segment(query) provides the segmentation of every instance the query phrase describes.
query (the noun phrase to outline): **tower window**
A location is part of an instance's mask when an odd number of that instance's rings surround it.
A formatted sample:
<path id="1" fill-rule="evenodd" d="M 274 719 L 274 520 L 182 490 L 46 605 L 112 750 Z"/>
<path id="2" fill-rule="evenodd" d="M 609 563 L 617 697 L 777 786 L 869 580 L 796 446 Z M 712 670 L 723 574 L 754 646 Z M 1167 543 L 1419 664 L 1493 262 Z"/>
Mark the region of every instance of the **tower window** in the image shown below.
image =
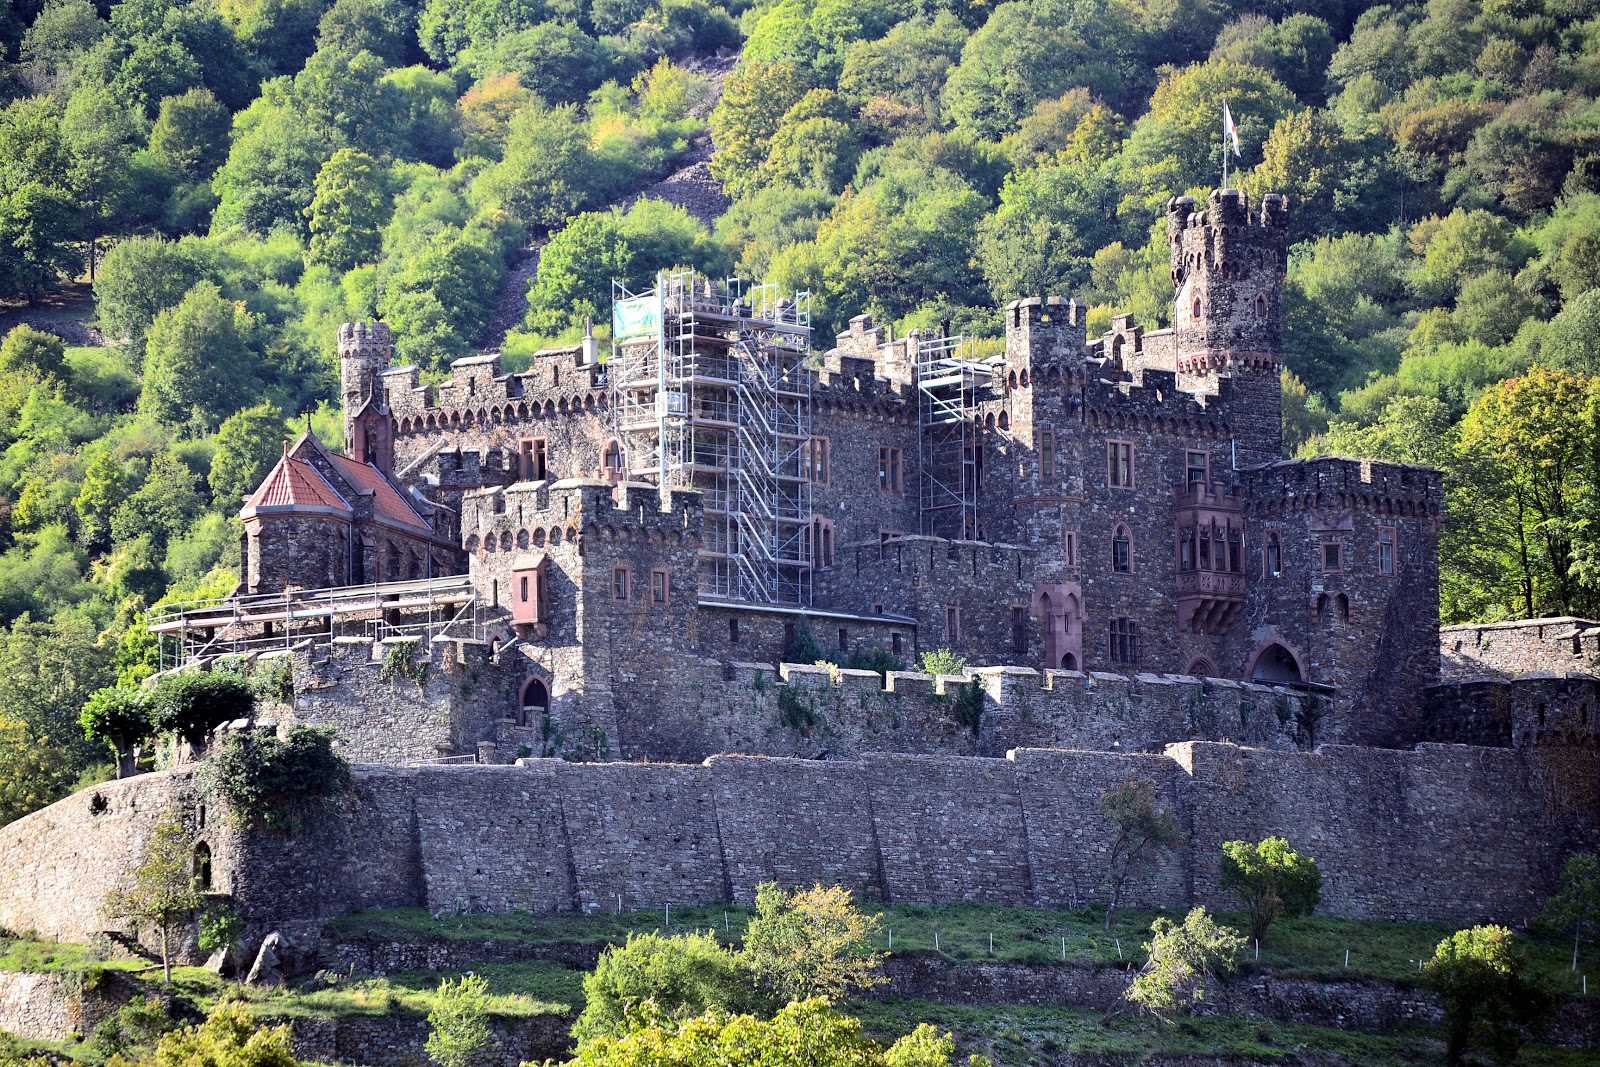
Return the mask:
<path id="1" fill-rule="evenodd" d="M 651 570 L 651 599 L 653 604 L 664 605 L 668 602 L 669 590 L 669 581 L 668 570 L 661 568 L 656 568 Z"/>
<path id="2" fill-rule="evenodd" d="M 1382 528 L 1379 534 L 1379 573 L 1386 576 L 1394 576 L 1396 572 L 1396 530 L 1392 528 Z"/>
<path id="3" fill-rule="evenodd" d="M 879 447 L 879 491 L 898 494 L 903 493 L 903 454 L 901 448 Z"/>
<path id="4" fill-rule="evenodd" d="M 630 599 L 630 580 L 629 569 L 625 566 L 614 567 L 612 582 L 612 599 L 624 603 Z"/>
<path id="5" fill-rule="evenodd" d="M 1208 453 L 1201 451 L 1189 451 L 1186 455 L 1186 484 L 1191 487 L 1198 485 L 1205 485 L 1208 481 L 1208 472 L 1209 460 Z"/>
<path id="6" fill-rule="evenodd" d="M 739 620 L 735 617 L 730 617 L 728 621 L 729 639 L 729 644 L 736 645 L 740 643 L 740 637 Z"/>
<path id="7" fill-rule="evenodd" d="M 812 437 L 808 444 L 808 468 L 810 479 L 813 483 L 820 485 L 828 485 L 830 470 L 830 440 L 825 437 Z"/>
<path id="8" fill-rule="evenodd" d="M 1107 446 L 1108 464 L 1108 487 L 1130 489 L 1134 486 L 1134 460 L 1131 442 L 1109 441 Z"/>
<path id="9" fill-rule="evenodd" d="M 1113 618 L 1108 624 L 1108 650 L 1110 658 L 1114 663 L 1129 665 L 1137 664 L 1139 660 L 1139 645 L 1138 624 L 1133 620 L 1126 618 Z"/>
<path id="10" fill-rule="evenodd" d="M 1115 531 L 1112 544 L 1112 558 L 1113 570 L 1118 573 L 1131 573 L 1131 540 L 1127 527 L 1119 525 Z"/>
<path id="11" fill-rule="evenodd" d="M 1012 652 L 1020 654 L 1026 654 L 1028 650 L 1027 615 L 1026 607 L 1013 607 L 1011 612 L 1012 646 Z"/>
<path id="12" fill-rule="evenodd" d="M 1265 568 L 1266 576 L 1270 578 L 1278 578 L 1282 576 L 1281 545 L 1278 533 L 1274 532 L 1268 534 L 1265 553 Z"/>
<path id="13" fill-rule="evenodd" d="M 520 479 L 524 481 L 539 481 L 546 480 L 548 476 L 547 453 L 547 444 L 544 438 L 523 439 L 520 443 Z"/>
<path id="14" fill-rule="evenodd" d="M 953 645 L 960 641 L 960 612 L 958 607 L 946 607 L 946 640 Z"/>
<path id="15" fill-rule="evenodd" d="M 1202 299 L 1198 297 L 1194 299 L 1192 306 L 1192 317 L 1197 320 L 1203 319 L 1203 303 Z"/>
<path id="16" fill-rule="evenodd" d="M 1228 533 L 1228 570 L 1233 573 L 1243 573 L 1243 544 L 1242 531 L 1237 528 L 1230 527 Z"/>
<path id="17" fill-rule="evenodd" d="M 1069 567 L 1075 567 L 1077 563 L 1077 554 L 1076 531 L 1069 530 L 1064 533 L 1064 562 Z"/>
<path id="18" fill-rule="evenodd" d="M 1323 572 L 1338 572 L 1343 570 L 1343 562 L 1342 545 L 1337 542 L 1325 542 L 1322 547 L 1323 555 Z"/>
<path id="19" fill-rule="evenodd" d="M 1041 479 L 1052 480 L 1055 475 L 1055 436 L 1053 430 L 1040 430 L 1039 462 Z"/>
<path id="20" fill-rule="evenodd" d="M 1255 301 L 1255 317 L 1259 319 L 1266 319 L 1268 310 L 1267 298 L 1262 294 L 1257 294 Z"/>

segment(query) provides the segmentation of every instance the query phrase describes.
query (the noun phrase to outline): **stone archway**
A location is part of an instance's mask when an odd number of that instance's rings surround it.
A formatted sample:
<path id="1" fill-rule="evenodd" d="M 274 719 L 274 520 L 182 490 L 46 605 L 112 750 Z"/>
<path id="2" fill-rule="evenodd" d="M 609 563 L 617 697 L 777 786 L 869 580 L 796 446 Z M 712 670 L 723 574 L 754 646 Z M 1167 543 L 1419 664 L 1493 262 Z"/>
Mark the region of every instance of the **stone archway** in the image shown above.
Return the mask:
<path id="1" fill-rule="evenodd" d="M 1278 640 L 1269 640 L 1257 648 L 1244 674 L 1244 681 L 1269 684 L 1278 683 L 1302 683 L 1308 681 L 1303 665 L 1303 658 L 1285 642 Z"/>

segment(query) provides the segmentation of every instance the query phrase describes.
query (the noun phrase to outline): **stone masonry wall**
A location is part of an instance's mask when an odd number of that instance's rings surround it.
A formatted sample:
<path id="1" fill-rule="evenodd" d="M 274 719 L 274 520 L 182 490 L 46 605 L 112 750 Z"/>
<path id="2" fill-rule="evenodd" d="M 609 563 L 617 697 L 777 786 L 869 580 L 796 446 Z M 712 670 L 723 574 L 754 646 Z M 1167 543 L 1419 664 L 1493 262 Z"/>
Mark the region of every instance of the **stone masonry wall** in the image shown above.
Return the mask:
<path id="1" fill-rule="evenodd" d="M 1441 680 L 1475 679 L 1489 676 L 1512 677 L 1535 671 L 1593 671 L 1600 663 L 1600 623 L 1569 617 L 1552 617 L 1487 624 L 1444 626 L 1439 632 Z"/>
<path id="2" fill-rule="evenodd" d="M 1518 922 L 1537 911 L 1571 849 L 1595 845 L 1595 821 L 1565 818 L 1573 801 L 1595 807 L 1595 768 L 1567 782 L 1579 795 L 1559 797 L 1538 752 L 1431 744 L 1409 753 L 1327 745 L 1315 753 L 1287 753 L 1189 741 L 1156 756 L 1023 748 L 1003 760 L 924 755 L 875 755 L 825 762 L 730 755 L 695 765 L 625 764 L 587 765 L 538 760 L 514 767 L 359 768 L 344 811 L 290 835 L 255 834 L 235 844 L 218 837 L 213 868 L 256 938 L 275 928 L 297 938 L 314 938 L 323 921 L 353 909 L 420 905 L 435 911 L 576 910 L 635 908 L 750 900 L 759 881 L 847 883 L 875 900 L 937 902 L 963 900 L 1068 907 L 1103 898 L 1100 875 L 1113 830 L 1100 809 L 1101 792 L 1131 776 L 1149 777 L 1178 817 L 1184 842 L 1173 854 L 1142 871 L 1124 898 L 1129 905 L 1223 904 L 1215 885 L 1222 842 L 1277 833 L 1317 858 L 1324 876 L 1322 914 L 1345 917 Z M 139 830 L 170 802 L 193 805 L 193 790 L 183 775 L 161 774 L 99 786 L 0 829 L 0 922 L 78 941 L 101 929 L 100 903 L 136 860 Z M 110 816 L 89 813 L 94 795 L 105 797 Z"/>

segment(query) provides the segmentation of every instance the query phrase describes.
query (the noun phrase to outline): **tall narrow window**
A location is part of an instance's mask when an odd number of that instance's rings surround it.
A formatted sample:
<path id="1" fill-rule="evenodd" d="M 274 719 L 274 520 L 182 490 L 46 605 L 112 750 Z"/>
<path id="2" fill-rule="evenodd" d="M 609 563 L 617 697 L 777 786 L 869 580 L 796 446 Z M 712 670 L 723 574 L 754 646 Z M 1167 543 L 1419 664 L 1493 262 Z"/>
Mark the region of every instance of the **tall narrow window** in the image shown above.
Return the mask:
<path id="1" fill-rule="evenodd" d="M 1012 651 L 1018 654 L 1026 654 L 1028 650 L 1027 608 L 1014 606 L 1011 613 Z"/>
<path id="2" fill-rule="evenodd" d="M 613 484 L 623 479 L 624 471 L 623 453 L 619 442 L 614 440 L 607 442 L 602 453 L 602 476 Z"/>
<path id="3" fill-rule="evenodd" d="M 1040 430 L 1039 462 L 1041 479 L 1048 480 L 1053 480 L 1055 476 L 1055 436 L 1053 430 Z"/>
<path id="4" fill-rule="evenodd" d="M 1228 533 L 1228 570 L 1233 573 L 1243 573 L 1243 543 L 1242 530 L 1230 526 Z"/>
<path id="5" fill-rule="evenodd" d="M 1120 573 L 1131 573 L 1131 540 L 1127 528 L 1119 525 L 1115 530 L 1112 546 L 1112 562 L 1114 571 Z"/>
<path id="6" fill-rule="evenodd" d="M 1386 576 L 1392 576 L 1396 573 L 1395 562 L 1396 530 L 1392 528 L 1382 528 L 1379 534 L 1379 573 Z"/>
<path id="7" fill-rule="evenodd" d="M 1108 486 L 1115 488 L 1132 488 L 1134 475 L 1132 444 L 1128 442 L 1112 441 L 1108 443 Z"/>
<path id="8" fill-rule="evenodd" d="M 1108 650 L 1111 661 L 1125 665 L 1137 664 L 1139 660 L 1139 643 L 1138 624 L 1129 618 L 1113 618 L 1108 624 Z"/>
<path id="9" fill-rule="evenodd" d="M 985 450 L 982 444 L 966 445 L 963 450 L 963 468 L 962 475 L 964 488 L 982 489 L 984 476 L 984 454 Z"/>
<path id="10" fill-rule="evenodd" d="M 1192 315 L 1194 319 L 1198 320 L 1203 318 L 1204 309 L 1202 300 L 1197 297 L 1192 301 Z"/>
<path id="11" fill-rule="evenodd" d="M 946 641 L 953 645 L 960 641 L 960 612 L 958 607 L 946 607 Z"/>
<path id="12" fill-rule="evenodd" d="M 653 604 L 664 605 L 668 602 L 669 588 L 669 581 L 668 570 L 661 568 L 656 568 L 651 570 L 651 599 Z"/>
<path id="13" fill-rule="evenodd" d="M 1337 572 L 1343 570 L 1343 560 L 1342 545 L 1337 542 L 1325 542 L 1322 547 L 1323 557 L 1323 572 Z"/>
<path id="14" fill-rule="evenodd" d="M 812 437 L 809 442 L 808 453 L 808 467 L 811 481 L 816 484 L 828 485 L 830 473 L 830 440 L 825 437 Z"/>
<path id="15" fill-rule="evenodd" d="M 730 617 L 728 621 L 729 641 L 730 645 L 736 645 L 740 643 L 740 634 L 739 621 L 737 617 Z"/>
<path id="16" fill-rule="evenodd" d="M 1179 555 L 1180 571 L 1190 572 L 1196 569 L 1196 536 L 1194 528 L 1187 527 L 1179 531 L 1180 551 Z"/>
<path id="17" fill-rule="evenodd" d="M 1064 533 L 1064 546 L 1065 564 L 1069 567 L 1077 567 L 1077 546 L 1076 531 L 1069 530 Z"/>
<path id="18" fill-rule="evenodd" d="M 519 478 L 524 481 L 537 481 L 546 480 L 548 476 L 547 453 L 547 446 L 545 438 L 521 439 L 519 461 Z"/>
<path id="19" fill-rule="evenodd" d="M 1208 524 L 1201 527 L 1199 533 L 1199 568 L 1203 570 L 1213 570 L 1212 541 L 1212 527 Z"/>
<path id="20" fill-rule="evenodd" d="M 1275 532 L 1270 532 L 1267 537 L 1265 549 L 1265 566 L 1266 576 L 1270 578 L 1279 578 L 1282 574 L 1282 553 L 1279 535 Z"/>
<path id="21" fill-rule="evenodd" d="M 848 629 L 844 628 L 839 628 L 837 638 L 837 648 L 840 653 L 848 653 L 850 646 Z"/>
<path id="22" fill-rule="evenodd" d="M 624 602 L 630 600 L 629 575 L 628 567 L 622 566 L 614 568 L 612 583 L 612 600 Z"/>
<path id="23" fill-rule="evenodd" d="M 1203 451 L 1187 451 L 1186 456 L 1186 484 L 1191 487 L 1198 485 L 1205 485 L 1208 481 L 1208 454 Z"/>
<path id="24" fill-rule="evenodd" d="M 901 449 L 890 447 L 879 447 L 879 491 L 898 494 L 903 493 L 903 454 Z"/>
<path id="25" fill-rule="evenodd" d="M 1257 294 L 1255 301 L 1255 317 L 1259 319 L 1266 319 L 1268 310 L 1267 298 L 1262 294 Z"/>
<path id="26" fill-rule="evenodd" d="M 814 567 L 825 567 L 832 566 L 834 562 L 834 525 L 832 521 L 816 515 L 812 522 L 811 531 L 812 563 Z"/>

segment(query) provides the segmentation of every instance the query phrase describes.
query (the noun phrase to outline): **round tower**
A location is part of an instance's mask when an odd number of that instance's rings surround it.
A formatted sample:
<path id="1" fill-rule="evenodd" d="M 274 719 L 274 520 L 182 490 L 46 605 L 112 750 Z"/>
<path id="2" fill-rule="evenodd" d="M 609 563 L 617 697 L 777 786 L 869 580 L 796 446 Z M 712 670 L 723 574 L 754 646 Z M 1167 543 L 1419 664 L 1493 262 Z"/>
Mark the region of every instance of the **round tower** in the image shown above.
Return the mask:
<path id="1" fill-rule="evenodd" d="M 1213 190 L 1206 211 L 1197 211 L 1192 197 L 1176 197 L 1168 203 L 1168 231 L 1175 298 L 1173 316 L 1176 363 L 1181 383 L 1207 391 L 1226 392 L 1230 417 L 1243 459 L 1256 464 L 1280 458 L 1282 447 L 1281 419 L 1282 299 L 1289 241 L 1289 204 L 1283 194 L 1264 195 L 1258 214 L 1253 217 L 1240 190 Z"/>
<path id="2" fill-rule="evenodd" d="M 392 335 L 389 327 L 381 323 L 345 323 L 339 328 L 338 343 L 341 377 L 341 391 L 347 454 L 355 455 L 355 418 L 370 398 L 378 397 L 377 377 L 391 365 L 393 352 Z"/>

